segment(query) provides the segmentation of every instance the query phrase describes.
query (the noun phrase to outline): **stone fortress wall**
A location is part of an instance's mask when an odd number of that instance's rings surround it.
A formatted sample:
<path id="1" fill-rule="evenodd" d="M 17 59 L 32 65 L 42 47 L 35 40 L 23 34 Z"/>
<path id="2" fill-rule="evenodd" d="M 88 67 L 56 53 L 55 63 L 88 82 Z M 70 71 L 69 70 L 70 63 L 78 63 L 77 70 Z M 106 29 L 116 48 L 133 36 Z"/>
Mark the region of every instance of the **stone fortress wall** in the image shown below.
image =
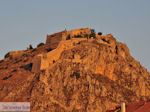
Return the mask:
<path id="1" fill-rule="evenodd" d="M 71 39 L 75 37 L 76 36 L 81 35 L 79 36 L 85 37 L 86 34 L 90 34 L 90 28 L 79 28 L 81 29 L 76 29 L 63 33 L 62 38 L 63 40 L 67 40 L 68 37 Z"/>
<path id="2" fill-rule="evenodd" d="M 62 35 L 68 31 L 60 31 L 62 32 L 55 33 L 51 35 L 47 35 L 46 44 L 50 44 L 56 46 L 58 46 L 59 43 L 62 39 Z"/>
<path id="3" fill-rule="evenodd" d="M 74 36 L 82 35 L 80 36 L 85 37 L 86 34 L 90 34 L 90 28 L 81 28 L 79 29 L 75 29 L 70 31 L 66 31 L 66 30 L 56 33 L 55 33 L 51 35 L 47 35 L 46 44 L 57 44 L 58 45 L 61 40 L 67 40 L 67 37 L 71 38 L 69 39 L 76 37 Z"/>
<path id="4" fill-rule="evenodd" d="M 87 38 L 74 38 L 74 36 L 81 35 L 83 37 L 85 37 L 86 34 L 90 34 L 90 28 L 82 28 L 73 30 L 69 31 L 65 31 L 67 30 L 60 32 L 50 35 L 47 35 L 47 37 L 46 44 L 49 45 L 47 44 L 52 44 L 57 46 L 58 47 L 50 52 L 42 54 L 40 54 L 37 56 L 36 56 L 34 61 L 33 62 L 33 68 L 32 70 L 33 72 L 38 71 L 39 73 L 39 70 L 35 70 L 35 68 L 40 68 L 40 70 L 44 70 L 48 68 L 54 64 L 54 62 L 58 60 L 60 55 L 61 55 L 62 51 L 63 51 L 67 49 L 72 49 L 70 48 L 74 47 L 74 44 L 78 43 L 78 42 L 83 40 L 87 40 Z M 69 35 L 70 39 L 68 41 L 68 37 Z M 40 62 L 40 64 L 38 63 L 38 66 L 36 62 Z"/>
<path id="5" fill-rule="evenodd" d="M 92 37 L 91 39 L 88 39 L 84 36 L 88 34 L 89 36 L 91 33 L 91 29 L 89 28 L 80 28 L 82 29 L 77 29 L 69 31 L 64 31 L 56 33 L 52 35 L 48 35 L 47 37 L 46 44 L 55 44 L 53 43 L 57 44 L 57 48 L 53 50 L 52 51 L 47 53 L 41 54 L 38 55 L 38 58 L 37 57 L 35 58 L 40 60 L 41 64 L 38 63 L 38 65 L 34 64 L 34 61 L 33 64 L 33 68 L 35 68 L 34 66 L 36 66 L 36 68 L 41 68 L 39 69 L 41 70 L 45 70 L 49 68 L 55 64 L 55 63 L 59 58 L 61 54 L 64 50 L 71 49 L 76 46 L 74 45 L 80 42 L 81 41 L 85 41 L 83 40 L 89 41 L 93 41 Z M 108 34 L 110 35 L 103 36 L 99 35 L 96 34 L 96 38 L 94 39 L 98 40 L 96 41 L 102 44 L 106 44 L 110 45 L 114 47 L 116 40 L 112 40 L 114 39 L 112 35 Z M 83 37 L 79 38 L 73 38 L 78 35 L 80 35 Z M 105 38 L 105 40 L 102 39 Z M 69 35 L 69 40 L 68 38 Z"/>

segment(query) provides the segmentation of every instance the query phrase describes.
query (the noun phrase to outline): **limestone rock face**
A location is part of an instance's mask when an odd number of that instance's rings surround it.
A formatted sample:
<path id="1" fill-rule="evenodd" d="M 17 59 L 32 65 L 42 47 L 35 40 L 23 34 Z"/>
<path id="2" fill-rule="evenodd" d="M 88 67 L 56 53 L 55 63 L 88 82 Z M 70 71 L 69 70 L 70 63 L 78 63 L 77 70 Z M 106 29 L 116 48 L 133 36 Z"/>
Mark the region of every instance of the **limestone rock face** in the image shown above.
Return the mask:
<path id="1" fill-rule="evenodd" d="M 149 100 L 150 92 L 150 75 L 145 68 L 141 66 L 139 62 L 138 62 L 130 55 L 128 47 L 123 43 L 118 42 L 111 34 L 105 35 L 96 35 L 96 38 L 92 39 L 83 38 L 72 38 L 74 35 L 81 34 L 90 34 L 90 29 L 79 29 L 64 33 L 62 41 L 59 41 L 57 46 L 53 47 L 54 49 L 48 52 L 47 49 L 53 48 L 49 44 L 39 48 L 25 52 L 23 56 L 17 58 L 17 60 L 21 60 L 16 63 L 15 59 L 9 60 L 4 60 L 0 61 L 0 101 L 31 101 L 31 111 L 35 112 L 100 112 L 104 112 L 111 109 L 120 103 L 120 100 L 127 102 L 145 101 Z M 28 64 L 33 62 L 32 71 L 25 70 L 18 67 Z M 67 38 L 69 34 L 71 38 L 69 40 Z"/>

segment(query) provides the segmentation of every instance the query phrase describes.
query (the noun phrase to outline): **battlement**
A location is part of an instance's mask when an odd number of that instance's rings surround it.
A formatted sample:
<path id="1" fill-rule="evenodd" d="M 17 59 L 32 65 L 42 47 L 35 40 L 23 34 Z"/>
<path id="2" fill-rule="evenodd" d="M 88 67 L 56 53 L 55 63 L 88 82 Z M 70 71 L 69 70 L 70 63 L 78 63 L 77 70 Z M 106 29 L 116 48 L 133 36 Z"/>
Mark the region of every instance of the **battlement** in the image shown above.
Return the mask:
<path id="1" fill-rule="evenodd" d="M 85 37 L 85 35 L 90 34 L 90 28 L 81 28 L 79 29 L 75 29 L 70 31 L 66 31 L 66 30 L 56 33 L 55 33 L 51 35 L 47 35 L 46 44 L 50 44 L 55 46 L 59 46 L 57 45 L 59 44 L 61 40 L 69 40 L 73 38 L 78 36 Z"/>
<path id="2" fill-rule="evenodd" d="M 88 34 L 90 34 L 90 28 L 79 28 L 81 29 L 76 29 L 69 31 L 65 33 L 64 32 L 62 39 L 63 37 L 63 40 L 71 39 L 79 36 L 84 37 Z"/>
<path id="3" fill-rule="evenodd" d="M 57 46 L 62 39 L 62 35 L 68 31 L 60 31 L 62 32 L 55 33 L 51 35 L 47 35 L 46 44 L 50 44 L 56 46 Z"/>

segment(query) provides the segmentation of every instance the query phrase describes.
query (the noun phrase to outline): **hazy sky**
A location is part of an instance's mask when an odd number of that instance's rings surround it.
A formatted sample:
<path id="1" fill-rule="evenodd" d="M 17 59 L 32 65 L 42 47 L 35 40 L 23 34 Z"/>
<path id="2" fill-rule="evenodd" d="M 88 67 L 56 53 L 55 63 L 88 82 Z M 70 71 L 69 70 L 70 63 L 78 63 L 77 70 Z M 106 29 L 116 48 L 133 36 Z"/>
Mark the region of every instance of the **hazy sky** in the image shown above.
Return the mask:
<path id="1" fill-rule="evenodd" d="M 45 42 L 46 38 L 46 35 L 64 30 L 65 26 L 66 26 L 68 30 L 77 28 L 86 27 L 94 28 L 97 32 L 102 31 L 104 34 L 111 33 L 115 36 L 118 41 L 125 42 L 128 46 L 130 50 L 131 55 L 150 71 L 150 51 L 149 53 L 150 45 L 150 0 L 0 0 L 0 58 L 1 60 L 8 51 L 17 50 L 22 50 L 27 48 L 31 43 L 34 47 L 41 42 Z"/>

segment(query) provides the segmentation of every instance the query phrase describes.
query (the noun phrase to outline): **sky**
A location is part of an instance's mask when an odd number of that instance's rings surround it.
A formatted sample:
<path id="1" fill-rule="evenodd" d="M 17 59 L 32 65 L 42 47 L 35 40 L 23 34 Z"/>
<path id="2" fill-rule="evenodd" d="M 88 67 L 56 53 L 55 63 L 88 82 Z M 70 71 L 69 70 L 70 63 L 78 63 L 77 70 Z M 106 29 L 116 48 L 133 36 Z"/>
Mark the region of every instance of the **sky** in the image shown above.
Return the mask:
<path id="1" fill-rule="evenodd" d="M 5 54 L 10 51 L 23 50 L 27 49 L 30 43 L 34 47 L 41 42 L 46 42 L 46 35 L 54 33 L 61 31 L 65 29 L 65 27 L 69 30 L 79 28 L 83 28 L 88 27 L 96 30 L 96 32 L 103 32 L 104 35 L 109 33 L 113 34 L 116 39 L 121 42 L 126 43 L 130 50 L 130 54 L 137 60 L 145 67 L 150 71 L 150 51 L 149 53 L 150 46 L 149 41 L 150 43 L 150 34 L 149 36 L 150 30 L 150 0 L 0 0 L 0 59 L 3 59 Z"/>

